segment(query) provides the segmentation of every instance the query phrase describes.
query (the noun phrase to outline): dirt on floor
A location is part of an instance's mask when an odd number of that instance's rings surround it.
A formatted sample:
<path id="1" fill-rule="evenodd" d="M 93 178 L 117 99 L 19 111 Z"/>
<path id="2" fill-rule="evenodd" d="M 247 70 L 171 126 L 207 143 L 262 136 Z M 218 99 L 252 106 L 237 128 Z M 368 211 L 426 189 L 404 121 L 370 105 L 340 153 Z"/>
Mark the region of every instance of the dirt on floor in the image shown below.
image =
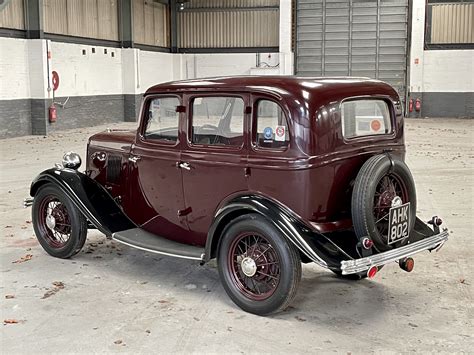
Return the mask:
<path id="1" fill-rule="evenodd" d="M 74 150 L 84 156 L 87 137 L 105 127 L 96 127 L 55 133 L 47 137 L 33 136 L 1 140 L 0 181 L 0 296 L 1 312 L 0 345 L 2 353 L 101 353 L 105 352 L 152 353 L 304 353 L 327 352 L 354 353 L 381 352 L 472 352 L 474 348 L 473 295 L 474 273 L 470 264 L 474 259 L 474 120 L 440 119 L 408 119 L 406 123 L 407 162 L 416 180 L 419 216 L 428 220 L 434 213 L 442 217 L 451 234 L 448 243 L 437 253 L 417 254 L 414 273 L 406 273 L 394 264 L 386 267 L 373 280 L 345 281 L 314 265 L 305 265 L 298 295 L 288 310 L 275 316 L 259 317 L 243 312 L 232 303 L 221 286 L 214 264 L 200 266 L 194 262 L 147 253 L 117 244 L 96 231 L 90 231 L 84 249 L 74 258 L 67 260 L 55 259 L 45 253 L 35 238 L 31 221 L 31 209 L 22 209 L 22 199 L 28 196 L 29 185 L 36 174 L 58 162 L 65 151 Z"/>

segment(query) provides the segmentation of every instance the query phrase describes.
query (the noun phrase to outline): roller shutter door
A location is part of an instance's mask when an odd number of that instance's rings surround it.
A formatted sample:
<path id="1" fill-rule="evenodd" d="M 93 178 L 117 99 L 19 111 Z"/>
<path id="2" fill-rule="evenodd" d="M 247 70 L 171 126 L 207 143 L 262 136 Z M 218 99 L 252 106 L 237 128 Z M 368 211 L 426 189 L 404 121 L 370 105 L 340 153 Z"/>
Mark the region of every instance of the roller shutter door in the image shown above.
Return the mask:
<path id="1" fill-rule="evenodd" d="M 408 0 L 352 0 L 348 1 L 334 0 L 297 0 L 296 59 L 296 74 L 303 76 L 364 76 L 385 81 L 395 87 L 403 100 L 406 94 L 407 56 Z"/>

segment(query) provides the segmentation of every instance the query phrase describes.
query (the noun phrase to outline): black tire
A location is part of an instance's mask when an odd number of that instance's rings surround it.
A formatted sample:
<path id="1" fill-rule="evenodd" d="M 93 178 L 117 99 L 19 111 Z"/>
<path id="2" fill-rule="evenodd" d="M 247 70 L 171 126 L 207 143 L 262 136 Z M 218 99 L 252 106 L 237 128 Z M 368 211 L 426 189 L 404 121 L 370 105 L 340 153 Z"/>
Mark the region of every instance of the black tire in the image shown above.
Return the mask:
<path id="1" fill-rule="evenodd" d="M 411 173 L 406 164 L 402 161 L 393 157 L 389 157 L 388 154 L 384 154 L 374 156 L 367 160 L 360 170 L 355 181 L 352 197 L 352 218 L 355 232 L 360 241 L 363 237 L 370 237 L 378 250 L 388 250 L 406 242 L 406 240 L 389 245 L 387 240 L 388 228 L 388 218 L 380 220 L 382 217 L 386 217 L 391 206 L 389 202 L 393 200 L 397 196 L 401 198 L 402 203 L 410 202 L 410 210 L 408 232 L 410 234 L 414 226 L 416 215 L 416 193 L 414 181 Z M 384 232 L 387 227 L 387 233 Z"/>
<path id="2" fill-rule="evenodd" d="M 47 184 L 40 187 L 35 196 L 32 208 L 32 221 L 35 233 L 39 242 L 46 252 L 52 256 L 65 259 L 71 257 L 79 252 L 82 248 L 85 242 L 87 234 L 87 222 L 85 218 L 64 193 L 58 188 L 52 184 Z M 49 218 L 53 220 L 48 227 L 47 219 Z"/>
<path id="3" fill-rule="evenodd" d="M 219 242 L 217 259 L 219 274 L 225 290 L 231 299 L 243 310 L 258 315 L 266 315 L 281 311 L 287 308 L 294 297 L 301 278 L 301 262 L 299 254 L 293 245 L 285 239 L 273 225 L 260 215 L 250 214 L 236 218 L 225 229 Z M 256 273 L 252 276 L 245 276 L 243 269 L 244 259 L 254 259 Z M 244 253 L 244 245 L 248 246 Z"/>

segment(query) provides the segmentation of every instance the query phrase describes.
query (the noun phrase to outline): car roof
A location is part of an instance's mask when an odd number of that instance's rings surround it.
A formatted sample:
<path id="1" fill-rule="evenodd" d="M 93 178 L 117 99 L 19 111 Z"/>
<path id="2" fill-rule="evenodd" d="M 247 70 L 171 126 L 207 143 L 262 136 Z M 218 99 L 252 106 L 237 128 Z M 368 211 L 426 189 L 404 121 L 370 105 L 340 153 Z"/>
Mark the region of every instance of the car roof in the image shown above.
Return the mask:
<path id="1" fill-rule="evenodd" d="M 215 77 L 194 79 L 166 82 L 150 87 L 145 94 L 156 94 L 169 91 L 231 91 L 266 92 L 281 96 L 289 94 L 301 94 L 301 90 L 316 91 L 324 91 L 336 89 L 345 89 L 349 88 L 356 89 L 359 87 L 376 87 L 385 89 L 392 88 L 387 84 L 381 81 L 372 79 L 365 77 L 311 77 L 289 76 L 262 76 L 247 76 Z"/>

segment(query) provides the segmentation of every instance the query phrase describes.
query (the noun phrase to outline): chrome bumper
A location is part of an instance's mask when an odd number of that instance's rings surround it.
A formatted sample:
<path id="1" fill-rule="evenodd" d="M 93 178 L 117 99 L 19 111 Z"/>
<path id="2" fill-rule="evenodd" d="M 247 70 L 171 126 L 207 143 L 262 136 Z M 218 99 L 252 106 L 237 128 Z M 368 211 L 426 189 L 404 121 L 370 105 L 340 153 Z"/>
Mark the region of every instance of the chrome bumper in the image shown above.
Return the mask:
<path id="1" fill-rule="evenodd" d="M 26 208 L 32 206 L 34 199 L 32 198 L 25 198 L 23 202 L 23 207 Z"/>
<path id="2" fill-rule="evenodd" d="M 449 236 L 447 229 L 438 234 L 401 247 L 378 254 L 352 260 L 345 260 L 341 262 L 341 270 L 343 275 L 353 274 L 366 271 L 373 266 L 381 266 L 391 262 L 394 262 L 425 250 L 439 249 L 447 240 Z"/>

